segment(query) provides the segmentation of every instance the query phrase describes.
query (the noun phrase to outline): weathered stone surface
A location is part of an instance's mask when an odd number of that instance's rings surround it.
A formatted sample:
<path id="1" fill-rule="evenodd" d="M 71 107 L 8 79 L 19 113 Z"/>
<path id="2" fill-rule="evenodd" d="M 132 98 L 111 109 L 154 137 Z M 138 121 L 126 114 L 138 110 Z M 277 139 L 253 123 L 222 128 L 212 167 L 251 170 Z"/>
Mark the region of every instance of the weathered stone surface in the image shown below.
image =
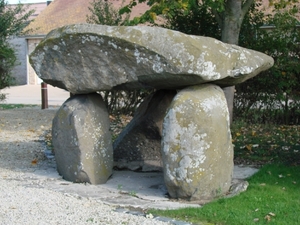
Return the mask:
<path id="1" fill-rule="evenodd" d="M 75 94 L 96 92 L 101 90 L 150 88 L 163 89 L 175 89 L 203 83 L 212 82 L 221 86 L 230 86 L 244 81 L 273 66 L 273 59 L 265 54 L 233 45 L 226 44 L 211 38 L 198 36 L 187 35 L 179 32 L 156 27 L 139 26 L 133 27 L 119 27 L 85 24 L 78 24 L 63 27 L 52 31 L 47 36 L 37 47 L 30 57 L 31 64 L 40 78 L 51 85 L 63 88 Z"/>
<path id="2" fill-rule="evenodd" d="M 162 125 L 164 117 L 168 107 L 176 94 L 176 90 L 160 90 L 147 97 L 144 102 L 139 107 L 135 113 L 134 117 L 122 132 L 114 143 L 113 147 L 114 149 L 114 158 L 115 166 L 121 169 L 127 168 L 133 170 L 149 171 L 162 170 L 161 151 L 161 145 Z"/>
<path id="3" fill-rule="evenodd" d="M 220 87 L 210 84 L 204 84 L 206 85 L 194 86 L 181 90 L 173 100 L 164 120 L 163 127 L 162 152 L 164 177 L 167 188 L 171 197 L 192 200 L 210 200 L 218 196 L 225 194 L 230 188 L 233 168 L 233 149 L 229 123 L 229 116 L 225 97 Z"/>
<path id="4" fill-rule="evenodd" d="M 250 184 L 246 181 L 241 179 L 233 179 L 232 182 L 231 186 L 228 193 L 224 197 L 228 198 L 233 197 L 240 194 L 241 193 L 246 191 L 249 185 Z"/>
<path id="5" fill-rule="evenodd" d="M 109 120 L 106 108 L 101 96 L 95 93 L 96 94 L 76 95 L 68 99 L 61 107 L 53 120 L 52 133 L 52 137 L 58 172 L 64 179 L 75 182 L 87 182 L 93 184 L 98 184 L 105 183 L 112 173 L 113 161 L 113 154 L 111 136 L 109 129 Z"/>

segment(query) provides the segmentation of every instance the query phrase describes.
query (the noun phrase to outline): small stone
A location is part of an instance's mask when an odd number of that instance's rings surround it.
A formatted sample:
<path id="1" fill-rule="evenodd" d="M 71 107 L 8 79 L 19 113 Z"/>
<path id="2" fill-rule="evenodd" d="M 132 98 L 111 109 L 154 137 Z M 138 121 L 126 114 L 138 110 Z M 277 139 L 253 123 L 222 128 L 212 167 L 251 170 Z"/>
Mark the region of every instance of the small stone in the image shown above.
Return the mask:
<path id="1" fill-rule="evenodd" d="M 150 213 L 148 214 L 146 214 L 146 218 L 153 219 L 155 217 Z"/>

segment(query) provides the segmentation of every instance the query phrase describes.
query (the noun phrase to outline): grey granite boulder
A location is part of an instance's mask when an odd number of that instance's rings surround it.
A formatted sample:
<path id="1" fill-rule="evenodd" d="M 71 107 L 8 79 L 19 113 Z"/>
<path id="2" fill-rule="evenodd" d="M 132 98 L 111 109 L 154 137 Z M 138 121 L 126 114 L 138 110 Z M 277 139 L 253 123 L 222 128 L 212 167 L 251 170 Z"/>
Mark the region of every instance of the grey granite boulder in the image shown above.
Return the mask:
<path id="1" fill-rule="evenodd" d="M 51 31 L 30 56 L 30 62 L 39 77 L 47 83 L 67 90 L 74 94 L 90 93 L 102 90 L 151 88 L 160 89 L 176 89 L 203 83 L 212 82 L 221 86 L 231 86 L 242 82 L 273 66 L 273 59 L 265 54 L 233 45 L 223 43 L 215 39 L 207 37 L 188 35 L 179 32 L 161 28 L 144 26 L 124 27 L 84 24 L 76 25 L 70 25 Z"/>
<path id="2" fill-rule="evenodd" d="M 88 94 L 86 95 L 76 95 L 68 99 L 60 108 L 53 119 L 52 132 L 52 141 L 53 143 L 58 172 L 64 179 L 75 182 L 87 182 L 93 184 L 98 184 L 105 183 L 112 173 L 113 161 L 113 154 L 111 136 L 109 129 L 109 120 L 105 105 L 100 94 Z"/>
<path id="3" fill-rule="evenodd" d="M 113 144 L 114 152 L 114 165 L 120 169 L 125 169 L 147 171 L 153 171 L 162 170 L 161 147 L 162 129 L 162 125 L 165 114 L 174 97 L 176 94 L 176 90 L 159 90 L 146 98 L 136 111 L 134 117 L 121 133 Z"/>
<path id="4" fill-rule="evenodd" d="M 229 123 L 229 115 L 225 97 L 222 89 L 218 86 L 211 84 L 189 87 L 180 91 L 173 100 L 165 117 L 163 124 L 162 153 L 163 163 L 164 179 L 169 193 L 172 198 L 180 198 L 190 200 L 199 200 L 208 201 L 225 194 L 229 190 L 231 183 L 233 167 L 233 149 Z"/>

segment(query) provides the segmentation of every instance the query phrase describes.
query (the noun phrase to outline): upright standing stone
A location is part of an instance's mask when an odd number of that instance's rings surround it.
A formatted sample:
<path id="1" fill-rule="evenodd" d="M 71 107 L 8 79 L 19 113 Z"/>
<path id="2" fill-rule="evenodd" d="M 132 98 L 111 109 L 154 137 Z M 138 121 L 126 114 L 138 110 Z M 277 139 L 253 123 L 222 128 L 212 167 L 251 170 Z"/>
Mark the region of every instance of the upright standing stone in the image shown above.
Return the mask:
<path id="1" fill-rule="evenodd" d="M 107 110 L 102 98 L 99 94 L 93 93 L 95 94 L 80 95 L 76 95 L 67 100 L 58 111 L 53 121 L 52 132 L 53 143 L 58 172 L 64 179 L 75 182 L 87 182 L 93 184 L 100 184 L 105 183 L 112 173 L 113 161 L 113 154 L 111 136 L 109 129 L 109 119 Z"/>
<path id="2" fill-rule="evenodd" d="M 205 84 L 207 85 L 194 86 L 181 90 L 173 100 L 164 120 L 163 127 L 162 153 L 165 183 L 171 197 L 192 200 L 210 200 L 225 193 L 229 190 L 231 183 L 233 168 L 233 149 L 229 124 L 229 116 L 225 97 L 220 87 L 212 84 Z"/>
<path id="3" fill-rule="evenodd" d="M 176 94 L 176 90 L 159 90 L 146 98 L 136 111 L 134 117 L 122 132 L 114 143 L 114 156 L 115 166 L 121 169 L 128 168 L 126 169 L 148 171 L 162 170 L 161 151 L 161 147 L 162 125 L 165 114 L 174 97 Z"/>

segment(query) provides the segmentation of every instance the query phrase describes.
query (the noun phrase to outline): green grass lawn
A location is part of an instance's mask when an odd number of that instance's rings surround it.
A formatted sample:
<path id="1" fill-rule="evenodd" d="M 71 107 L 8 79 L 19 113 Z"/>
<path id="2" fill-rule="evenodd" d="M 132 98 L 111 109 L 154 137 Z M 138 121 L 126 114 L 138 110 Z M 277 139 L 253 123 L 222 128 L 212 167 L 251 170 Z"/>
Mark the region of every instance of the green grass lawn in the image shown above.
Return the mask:
<path id="1" fill-rule="evenodd" d="M 249 186 L 246 192 L 232 198 L 220 199 L 207 204 L 200 208 L 190 208 L 175 210 L 168 210 L 164 211 L 158 210 L 153 210 L 150 212 L 154 215 L 158 215 L 176 218 L 180 220 L 188 221 L 194 224 L 220 224 L 237 225 L 264 224 L 293 225 L 300 224 L 300 166 L 290 166 L 273 164 L 263 166 L 259 172 L 247 180 L 249 181 Z"/>
<path id="2" fill-rule="evenodd" d="M 4 110 L 7 109 L 14 109 L 18 108 L 31 107 L 35 107 L 36 105 L 18 104 L 0 104 L 0 109 Z"/>

